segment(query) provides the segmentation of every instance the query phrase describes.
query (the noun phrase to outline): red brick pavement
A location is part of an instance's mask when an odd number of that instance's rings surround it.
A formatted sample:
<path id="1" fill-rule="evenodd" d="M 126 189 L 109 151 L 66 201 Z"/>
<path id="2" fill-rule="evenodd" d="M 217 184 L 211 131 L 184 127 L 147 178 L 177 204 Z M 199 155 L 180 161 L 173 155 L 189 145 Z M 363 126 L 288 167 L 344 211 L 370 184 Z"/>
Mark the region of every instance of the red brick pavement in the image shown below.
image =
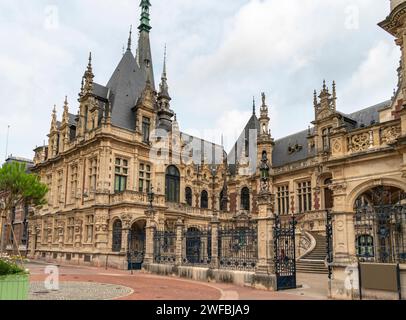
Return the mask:
<path id="1" fill-rule="evenodd" d="M 166 277 L 137 272 L 132 275 L 129 271 L 91 267 L 77 266 L 60 266 L 59 273 L 60 281 L 91 282 L 122 285 L 131 288 L 134 292 L 128 296 L 119 299 L 122 300 L 218 300 L 222 299 L 229 300 L 297 300 L 310 299 L 296 294 L 290 294 L 286 292 L 272 292 L 257 290 L 246 287 L 241 287 L 229 284 L 200 282 L 170 277 Z M 31 264 L 27 267 L 31 270 L 31 281 L 43 281 L 48 276 L 44 274 L 45 266 L 40 264 Z"/>

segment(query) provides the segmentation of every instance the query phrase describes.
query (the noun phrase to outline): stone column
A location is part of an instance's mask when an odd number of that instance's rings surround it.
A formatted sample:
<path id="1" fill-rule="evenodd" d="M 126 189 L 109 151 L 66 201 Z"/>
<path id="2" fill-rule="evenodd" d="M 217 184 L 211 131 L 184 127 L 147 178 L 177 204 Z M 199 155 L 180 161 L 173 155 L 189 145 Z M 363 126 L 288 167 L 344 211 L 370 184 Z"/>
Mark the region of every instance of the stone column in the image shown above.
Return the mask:
<path id="1" fill-rule="evenodd" d="M 102 251 L 109 251 L 108 245 L 109 241 L 108 215 L 108 210 L 102 209 L 102 211 L 96 210 L 96 215 L 95 242 L 95 248 L 99 249 Z"/>
<path id="2" fill-rule="evenodd" d="M 329 283 L 329 296 L 342 299 L 351 299 L 352 293 L 346 285 L 346 283 L 350 277 L 356 277 L 352 280 L 358 281 L 357 274 L 353 271 L 356 269 L 355 248 L 355 237 L 354 216 L 354 212 L 348 212 L 348 206 L 346 202 L 346 192 L 347 186 L 345 182 L 337 182 L 329 187 L 333 190 L 334 200 L 334 205 L 332 213 L 333 225 L 333 246 L 332 279 Z M 352 264 L 355 268 L 351 267 Z"/>
<path id="3" fill-rule="evenodd" d="M 219 268 L 219 253 L 218 242 L 219 236 L 218 238 L 219 230 L 219 226 L 220 224 L 217 211 L 214 211 L 213 216 L 211 223 L 211 256 L 212 254 L 211 261 L 211 266 L 214 270 Z"/>
<path id="4" fill-rule="evenodd" d="M 152 209 L 150 209 L 146 211 L 147 220 L 146 224 L 145 251 L 144 261 L 145 265 L 152 264 L 154 260 L 154 236 L 155 224 L 154 217 L 156 212 Z"/>
<path id="5" fill-rule="evenodd" d="M 273 237 L 273 232 L 272 227 L 273 227 L 271 214 L 272 210 L 272 202 L 273 196 L 268 192 L 262 192 L 258 197 L 258 212 L 259 212 L 257 221 L 258 223 L 258 257 L 257 274 L 269 274 L 272 269 L 269 263 L 271 259 L 271 252 Z"/>
<path id="6" fill-rule="evenodd" d="M 177 221 L 176 226 L 176 265 L 179 266 L 182 264 L 182 257 L 183 247 L 182 249 L 183 239 L 184 223 L 182 219 L 180 217 Z"/>

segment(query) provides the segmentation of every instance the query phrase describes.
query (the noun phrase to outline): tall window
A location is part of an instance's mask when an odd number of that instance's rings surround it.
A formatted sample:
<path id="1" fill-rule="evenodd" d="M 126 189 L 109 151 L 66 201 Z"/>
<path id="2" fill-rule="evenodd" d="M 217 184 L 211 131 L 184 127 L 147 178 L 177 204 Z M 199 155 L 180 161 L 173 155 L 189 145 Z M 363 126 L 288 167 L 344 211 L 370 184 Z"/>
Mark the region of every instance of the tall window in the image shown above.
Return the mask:
<path id="1" fill-rule="evenodd" d="M 96 190 L 97 174 L 97 158 L 94 158 L 89 160 L 89 192 L 93 192 Z"/>
<path id="2" fill-rule="evenodd" d="M 325 186 L 324 191 L 324 195 L 325 209 L 329 209 L 333 208 L 333 192 L 329 187 L 332 183 L 332 179 L 328 179 L 324 181 Z"/>
<path id="3" fill-rule="evenodd" d="M 142 127 L 143 141 L 144 142 L 148 143 L 149 142 L 150 132 L 150 119 L 146 117 L 143 117 L 142 123 Z"/>
<path id="4" fill-rule="evenodd" d="M 139 192 L 148 192 L 150 191 L 151 183 L 151 166 L 148 164 L 141 163 L 140 165 L 139 172 Z"/>
<path id="5" fill-rule="evenodd" d="M 59 236 L 58 221 L 55 217 L 53 224 L 53 243 L 54 243 L 58 242 L 59 238 Z"/>
<path id="6" fill-rule="evenodd" d="M 63 170 L 59 170 L 57 174 L 57 205 L 59 205 L 61 201 L 63 193 L 62 191 L 63 185 Z"/>
<path id="7" fill-rule="evenodd" d="M 87 243 L 91 243 L 93 240 L 93 233 L 94 219 L 93 215 L 90 215 L 86 216 L 86 225 L 85 223 L 86 236 L 85 238 Z"/>
<path id="8" fill-rule="evenodd" d="M 113 235 L 112 247 L 112 251 L 115 252 L 119 252 L 121 251 L 122 241 L 122 223 L 120 220 L 116 220 L 113 225 L 113 232 L 112 237 Z"/>
<path id="9" fill-rule="evenodd" d="M 244 187 L 241 191 L 241 209 L 249 211 L 250 209 L 250 192 L 248 188 L 246 187 Z"/>
<path id="10" fill-rule="evenodd" d="M 203 190 L 201 194 L 201 208 L 206 209 L 208 208 L 208 192 L 205 190 Z"/>
<path id="11" fill-rule="evenodd" d="M 84 131 L 86 132 L 88 128 L 88 106 L 85 107 L 84 123 Z"/>
<path id="12" fill-rule="evenodd" d="M 185 192 L 185 198 L 187 205 L 192 206 L 193 204 L 193 198 L 192 189 L 190 187 L 186 187 Z"/>
<path id="13" fill-rule="evenodd" d="M 49 205 L 52 205 L 52 174 L 49 175 L 48 174 L 46 179 L 47 181 L 46 183 L 48 188 L 47 201 Z"/>
<path id="14" fill-rule="evenodd" d="M 180 195 L 180 173 L 176 166 L 169 166 L 166 171 L 166 186 L 165 184 L 166 201 L 170 202 L 179 203 Z"/>
<path id="15" fill-rule="evenodd" d="M 119 158 L 116 158 L 115 163 L 115 192 L 121 192 L 125 191 L 127 187 L 128 167 L 128 160 Z"/>
<path id="16" fill-rule="evenodd" d="M 70 200 L 71 204 L 76 198 L 76 196 L 78 185 L 78 167 L 77 165 L 73 165 L 72 167 L 71 165 L 71 169 L 70 188 L 71 196 Z"/>
<path id="17" fill-rule="evenodd" d="M 289 214 L 289 186 L 287 185 L 283 186 L 281 186 L 277 187 L 277 198 L 278 210 L 279 214 L 284 215 Z"/>
<path id="18" fill-rule="evenodd" d="M 312 192 L 311 187 L 311 182 L 309 181 L 305 181 L 307 182 L 302 182 L 298 183 L 298 189 L 297 194 L 298 192 L 298 197 L 299 213 L 303 213 L 312 210 L 312 195 L 311 197 Z"/>
<path id="19" fill-rule="evenodd" d="M 226 196 L 227 196 L 225 193 L 224 188 L 220 193 L 219 201 L 220 205 L 220 211 L 227 211 L 227 200 Z"/>
<path id="20" fill-rule="evenodd" d="M 74 218 L 72 217 L 70 218 L 68 218 L 67 227 L 67 243 L 73 243 L 74 237 Z"/>
<path id="21" fill-rule="evenodd" d="M 322 131 L 323 149 L 325 151 L 329 151 L 330 149 L 330 136 L 332 129 L 330 126 L 329 128 L 327 128 Z"/>

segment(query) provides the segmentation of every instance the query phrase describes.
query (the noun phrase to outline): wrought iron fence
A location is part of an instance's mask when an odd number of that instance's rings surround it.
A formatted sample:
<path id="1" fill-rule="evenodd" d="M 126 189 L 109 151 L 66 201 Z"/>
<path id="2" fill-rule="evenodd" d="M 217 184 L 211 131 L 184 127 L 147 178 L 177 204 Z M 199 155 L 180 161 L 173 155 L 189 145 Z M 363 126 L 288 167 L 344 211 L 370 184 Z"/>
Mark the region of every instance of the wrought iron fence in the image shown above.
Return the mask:
<path id="1" fill-rule="evenodd" d="M 381 186 L 370 190 L 356 201 L 354 221 L 356 254 L 360 262 L 397 263 L 402 263 L 406 262 L 406 212 L 405 195 L 402 191 L 395 192 L 390 188 Z"/>
<path id="2" fill-rule="evenodd" d="M 160 264 L 174 264 L 176 261 L 176 233 L 171 231 L 154 231 L 154 262 Z"/>
<path id="3" fill-rule="evenodd" d="M 182 265 L 210 265 L 212 260 L 212 234 L 210 228 L 206 229 L 200 229 L 192 227 L 188 229 L 184 232 L 183 236 Z"/>
<path id="4" fill-rule="evenodd" d="M 248 221 L 243 223 L 235 223 L 223 226 L 219 228 L 218 235 L 219 265 L 219 267 L 225 269 L 248 270 L 255 270 L 258 262 L 258 250 L 257 227 L 257 223 L 254 221 Z"/>

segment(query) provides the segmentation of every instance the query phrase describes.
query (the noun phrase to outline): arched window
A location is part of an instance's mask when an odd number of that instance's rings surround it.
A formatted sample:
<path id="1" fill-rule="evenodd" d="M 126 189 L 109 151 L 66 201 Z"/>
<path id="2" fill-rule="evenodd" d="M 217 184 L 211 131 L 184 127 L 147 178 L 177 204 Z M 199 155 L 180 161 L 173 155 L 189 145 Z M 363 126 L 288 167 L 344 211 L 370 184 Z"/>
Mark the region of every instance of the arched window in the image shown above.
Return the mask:
<path id="1" fill-rule="evenodd" d="M 180 195 L 180 173 L 176 166 L 169 166 L 166 171 L 166 183 L 165 188 L 166 192 L 166 201 L 170 202 L 179 203 Z"/>
<path id="2" fill-rule="evenodd" d="M 241 191 L 241 209 L 249 211 L 250 209 L 250 192 L 248 188 L 246 187 L 244 187 Z"/>
<path id="3" fill-rule="evenodd" d="M 203 190 L 201 194 L 201 208 L 207 209 L 208 207 L 208 192 L 204 190 Z"/>
<path id="4" fill-rule="evenodd" d="M 220 193 L 219 201 L 220 205 L 220 211 L 227 211 L 227 198 L 226 198 L 227 196 L 224 191 L 224 188 Z"/>
<path id="5" fill-rule="evenodd" d="M 325 186 L 324 191 L 324 195 L 325 209 L 332 209 L 333 207 L 333 193 L 331 189 L 329 187 L 332 183 L 332 179 L 330 178 L 328 179 L 326 179 L 324 183 Z"/>
<path id="6" fill-rule="evenodd" d="M 185 196 L 186 204 L 190 206 L 194 205 L 193 204 L 193 198 L 192 189 L 190 187 L 186 187 L 185 192 Z"/>
<path id="7" fill-rule="evenodd" d="M 121 251 L 122 241 L 122 223 L 120 220 L 116 220 L 113 224 L 113 232 L 112 247 L 112 251 L 115 252 L 119 252 Z"/>

